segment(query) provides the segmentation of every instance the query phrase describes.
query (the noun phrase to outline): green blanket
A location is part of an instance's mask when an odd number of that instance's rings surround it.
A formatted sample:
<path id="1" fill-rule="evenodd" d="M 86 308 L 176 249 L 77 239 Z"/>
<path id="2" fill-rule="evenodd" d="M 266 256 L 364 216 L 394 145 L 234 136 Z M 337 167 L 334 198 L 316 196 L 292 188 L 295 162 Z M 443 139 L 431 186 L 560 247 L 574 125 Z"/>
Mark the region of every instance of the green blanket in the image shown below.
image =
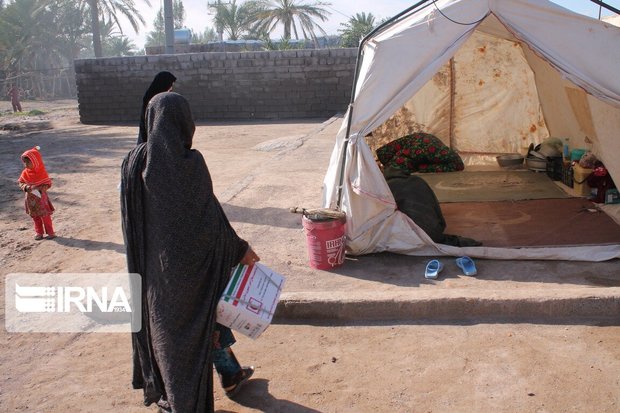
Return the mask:
<path id="1" fill-rule="evenodd" d="M 440 203 L 451 202 L 500 201 L 538 199 L 567 198 L 570 197 L 544 173 L 527 170 L 513 170 L 511 171 L 492 171 L 456 172 L 416 174 L 424 179 L 432 188 Z"/>

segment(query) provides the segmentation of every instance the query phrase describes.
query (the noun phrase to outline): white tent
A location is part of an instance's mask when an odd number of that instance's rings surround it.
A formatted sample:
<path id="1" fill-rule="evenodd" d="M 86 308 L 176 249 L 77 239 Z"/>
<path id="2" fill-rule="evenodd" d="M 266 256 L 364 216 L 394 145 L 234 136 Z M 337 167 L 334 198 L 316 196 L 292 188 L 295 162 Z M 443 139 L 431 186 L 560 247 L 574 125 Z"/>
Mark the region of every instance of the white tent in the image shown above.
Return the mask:
<path id="1" fill-rule="evenodd" d="M 620 179 L 620 28 L 567 10 L 545 0 L 442 0 L 434 2 L 430 1 L 400 17 L 368 38 L 361 47 L 353 99 L 338 134 L 324 183 L 323 206 L 333 208 L 338 207 L 347 214 L 347 253 L 354 255 L 385 251 L 414 255 L 469 255 L 475 257 L 510 259 L 550 259 L 599 261 L 620 257 L 620 245 L 517 249 L 481 247 L 459 248 L 436 244 L 406 215 L 396 210 L 396 204 L 365 137 L 403 107 L 408 107 L 427 128 L 455 149 L 478 153 L 519 152 L 523 142 L 539 142 L 547 136 L 568 137 L 573 147 L 581 147 L 585 137 L 592 142 L 592 150 L 605 165 L 617 183 Z M 461 82 L 457 98 L 437 80 L 446 68 L 461 74 L 449 82 Z M 475 50 L 484 53 L 487 48 L 500 52 L 494 65 L 476 63 Z M 492 71 L 501 66 L 500 73 Z"/>

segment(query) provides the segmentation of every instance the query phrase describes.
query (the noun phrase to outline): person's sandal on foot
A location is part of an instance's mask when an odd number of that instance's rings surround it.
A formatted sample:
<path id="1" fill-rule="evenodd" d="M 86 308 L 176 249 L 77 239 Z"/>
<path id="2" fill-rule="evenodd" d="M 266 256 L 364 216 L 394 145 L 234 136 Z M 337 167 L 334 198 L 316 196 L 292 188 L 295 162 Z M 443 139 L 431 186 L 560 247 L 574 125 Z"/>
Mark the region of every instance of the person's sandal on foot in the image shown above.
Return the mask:
<path id="1" fill-rule="evenodd" d="M 244 384 L 250 379 L 254 372 L 254 366 L 244 366 L 234 377 L 232 380 L 232 384 L 227 386 L 223 386 L 225 393 L 228 398 L 232 398 L 238 394 Z"/>

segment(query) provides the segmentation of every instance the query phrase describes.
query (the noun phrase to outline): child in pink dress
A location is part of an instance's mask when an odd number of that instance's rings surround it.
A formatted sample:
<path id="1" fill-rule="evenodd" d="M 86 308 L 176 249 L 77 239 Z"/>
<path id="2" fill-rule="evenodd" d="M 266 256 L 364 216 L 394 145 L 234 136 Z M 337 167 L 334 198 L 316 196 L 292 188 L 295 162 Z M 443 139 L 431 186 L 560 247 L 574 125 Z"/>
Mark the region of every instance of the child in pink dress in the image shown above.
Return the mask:
<path id="1" fill-rule="evenodd" d="M 13 112 L 21 112 L 22 110 L 21 104 L 20 101 L 20 89 L 16 86 L 12 85 L 9 89 L 7 93 L 8 96 L 10 96 L 13 110 Z"/>
<path id="2" fill-rule="evenodd" d="M 47 190 L 51 187 L 52 182 L 47 173 L 38 146 L 35 147 L 26 151 L 21 155 L 21 159 L 24 164 L 24 168 L 18 180 L 21 190 L 25 192 L 25 205 L 26 213 L 32 217 L 36 233 L 35 240 L 42 240 L 44 232 L 47 234 L 47 239 L 52 239 L 56 237 L 53 229 L 51 215 L 54 210 L 53 206 L 47 195 Z"/>

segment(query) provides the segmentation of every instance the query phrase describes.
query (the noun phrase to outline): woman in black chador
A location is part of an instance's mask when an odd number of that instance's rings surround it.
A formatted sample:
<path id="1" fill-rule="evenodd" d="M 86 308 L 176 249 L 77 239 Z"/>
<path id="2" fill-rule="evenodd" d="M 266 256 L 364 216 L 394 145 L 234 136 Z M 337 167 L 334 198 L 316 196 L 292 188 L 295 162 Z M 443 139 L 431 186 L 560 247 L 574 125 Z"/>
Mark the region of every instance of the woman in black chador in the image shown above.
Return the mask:
<path id="1" fill-rule="evenodd" d="M 134 362 L 133 387 L 143 389 L 145 405 L 156 403 L 164 410 L 178 413 L 213 412 L 213 363 L 216 352 L 221 350 L 222 331 L 230 331 L 220 325 L 216 334 L 216 307 L 233 267 L 240 262 L 249 266 L 260 259 L 244 240 L 235 233 L 214 193 L 209 171 L 201 153 L 191 148 L 195 127 L 187 100 L 175 92 L 163 92 L 153 97 L 148 105 L 145 126 L 148 136 L 146 143 L 139 144 L 127 155 L 122 166 L 121 197 L 122 220 L 129 272 L 141 274 L 142 281 L 142 329 L 132 336 Z M 222 377 L 222 384 L 231 396 L 251 374 L 253 369 L 240 367 L 230 352 L 237 369 L 235 376 Z"/>
<path id="2" fill-rule="evenodd" d="M 164 92 L 171 91 L 176 78 L 173 74 L 167 71 L 161 71 L 156 75 L 143 97 L 143 102 L 142 106 L 137 144 L 143 143 L 147 141 L 146 126 L 146 111 L 148 104 L 153 97 L 158 94 Z"/>

